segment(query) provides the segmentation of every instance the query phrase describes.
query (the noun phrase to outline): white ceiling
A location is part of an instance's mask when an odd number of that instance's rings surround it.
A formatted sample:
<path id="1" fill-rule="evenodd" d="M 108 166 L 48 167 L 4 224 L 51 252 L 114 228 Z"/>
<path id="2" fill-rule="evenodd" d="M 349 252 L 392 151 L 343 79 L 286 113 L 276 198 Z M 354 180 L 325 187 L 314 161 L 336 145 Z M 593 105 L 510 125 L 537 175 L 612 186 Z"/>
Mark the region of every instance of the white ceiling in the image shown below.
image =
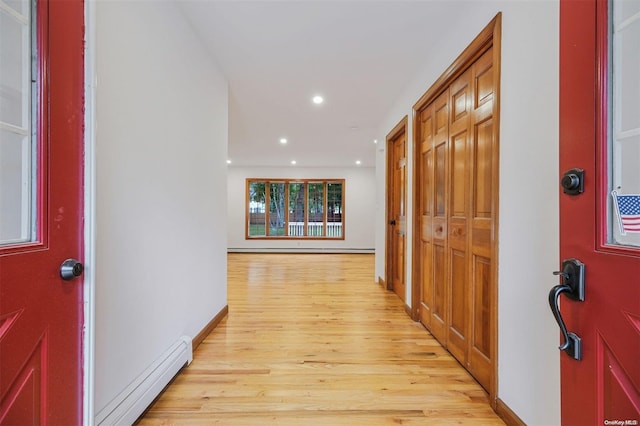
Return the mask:
<path id="1" fill-rule="evenodd" d="M 455 11 L 470 4 L 462 0 L 366 1 L 307 0 L 289 1 L 200 1 L 181 1 L 183 12 L 210 50 L 229 83 L 229 159 L 237 166 L 290 166 L 291 159 L 297 161 L 296 167 L 357 167 L 354 162 L 359 159 L 364 167 L 373 167 L 375 163 L 375 139 L 384 139 L 387 129 L 380 133 L 379 125 L 407 83 L 426 62 L 432 45 L 445 36 Z M 326 101 L 321 105 L 314 105 L 310 98 L 320 93 Z M 285 146 L 278 142 L 283 136 L 289 141 Z"/>

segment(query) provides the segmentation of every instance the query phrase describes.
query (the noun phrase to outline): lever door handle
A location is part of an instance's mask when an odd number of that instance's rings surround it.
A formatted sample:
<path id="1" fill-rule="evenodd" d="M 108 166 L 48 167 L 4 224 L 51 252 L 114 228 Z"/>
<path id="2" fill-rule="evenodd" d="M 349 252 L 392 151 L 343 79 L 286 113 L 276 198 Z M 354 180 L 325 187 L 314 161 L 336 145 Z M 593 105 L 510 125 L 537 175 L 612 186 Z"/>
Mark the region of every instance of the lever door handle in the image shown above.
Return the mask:
<path id="1" fill-rule="evenodd" d="M 559 348 L 562 351 L 568 350 L 572 343 L 571 335 L 578 337 L 573 333 L 568 332 L 560 311 L 558 302 L 559 298 L 562 293 L 567 293 L 571 291 L 571 287 L 565 283 L 560 285 L 557 285 L 552 288 L 549 294 L 549 303 L 553 314 L 559 326 L 561 332 L 563 336 L 564 342 Z"/>

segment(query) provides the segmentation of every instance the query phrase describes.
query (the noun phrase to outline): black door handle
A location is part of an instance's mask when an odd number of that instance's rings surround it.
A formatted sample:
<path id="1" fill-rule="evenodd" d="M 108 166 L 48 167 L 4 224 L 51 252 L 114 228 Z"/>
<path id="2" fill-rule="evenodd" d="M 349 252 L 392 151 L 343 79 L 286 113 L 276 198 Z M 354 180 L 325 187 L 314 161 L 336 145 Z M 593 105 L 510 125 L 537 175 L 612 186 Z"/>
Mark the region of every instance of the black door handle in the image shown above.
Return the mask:
<path id="1" fill-rule="evenodd" d="M 571 287 L 565 283 L 561 285 L 557 285 L 552 288 L 549 294 L 549 301 L 550 307 L 563 336 L 564 342 L 559 348 L 562 351 L 567 351 L 571 355 L 568 350 L 575 342 L 577 337 L 578 344 L 580 342 L 580 338 L 573 333 L 569 332 L 568 331 L 561 315 L 558 302 L 559 298 L 562 293 L 567 293 L 571 291 Z"/>
<path id="2" fill-rule="evenodd" d="M 389 225 L 394 226 L 396 225 L 396 221 L 395 220 L 391 220 L 389 223 Z"/>
<path id="3" fill-rule="evenodd" d="M 578 259 L 571 259 L 563 261 L 563 270 L 554 272 L 554 275 L 559 275 L 563 283 L 553 287 L 549 293 L 549 304 L 552 312 L 558 324 L 563 337 L 563 342 L 559 349 L 566 352 L 568 355 L 577 360 L 581 359 L 582 352 L 581 339 L 574 333 L 568 331 L 561 314 L 559 306 L 559 296 L 564 293 L 573 300 L 584 301 L 584 265 Z"/>

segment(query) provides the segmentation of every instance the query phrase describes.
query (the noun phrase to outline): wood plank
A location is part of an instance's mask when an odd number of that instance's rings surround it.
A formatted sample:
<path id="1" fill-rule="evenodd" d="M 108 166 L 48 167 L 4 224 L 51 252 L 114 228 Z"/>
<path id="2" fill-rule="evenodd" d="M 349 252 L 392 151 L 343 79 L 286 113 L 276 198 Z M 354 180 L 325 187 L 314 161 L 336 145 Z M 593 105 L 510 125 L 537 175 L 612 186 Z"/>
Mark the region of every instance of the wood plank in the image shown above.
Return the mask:
<path id="1" fill-rule="evenodd" d="M 179 374 L 138 421 L 138 425 L 270 425 L 382 425 L 439 423 L 500 425 L 504 424 L 491 408 L 487 395 L 470 374 L 418 324 L 405 314 L 403 302 L 395 295 L 376 284 L 373 276 L 374 256 L 367 254 L 229 254 L 228 314 L 194 352 L 194 361 Z"/>

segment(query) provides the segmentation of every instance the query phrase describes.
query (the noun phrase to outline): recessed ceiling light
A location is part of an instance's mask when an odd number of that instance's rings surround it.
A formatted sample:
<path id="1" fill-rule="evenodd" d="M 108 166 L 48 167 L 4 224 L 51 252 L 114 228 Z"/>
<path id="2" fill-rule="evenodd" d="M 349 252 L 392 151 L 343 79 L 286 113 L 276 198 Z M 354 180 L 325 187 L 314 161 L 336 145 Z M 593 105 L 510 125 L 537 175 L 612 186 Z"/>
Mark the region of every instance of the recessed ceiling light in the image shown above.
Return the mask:
<path id="1" fill-rule="evenodd" d="M 287 139 L 286 138 L 282 138 L 278 141 L 282 144 L 286 144 L 287 143 Z"/>
<path id="2" fill-rule="evenodd" d="M 227 164 L 231 164 L 233 162 L 231 160 L 227 160 Z"/>
<path id="3" fill-rule="evenodd" d="M 322 96 L 317 95 L 313 97 L 312 100 L 314 104 L 322 104 L 324 100 Z"/>
<path id="4" fill-rule="evenodd" d="M 360 165 L 361 163 L 361 161 L 360 160 L 356 160 L 355 164 L 356 162 L 356 165 Z"/>
<path id="5" fill-rule="evenodd" d="M 293 159 L 291 162 L 292 165 L 295 165 L 296 163 L 295 159 L 294 161 Z"/>
<path id="6" fill-rule="evenodd" d="M 376 139 L 374 139 L 373 143 L 376 144 L 378 143 L 378 140 Z"/>

